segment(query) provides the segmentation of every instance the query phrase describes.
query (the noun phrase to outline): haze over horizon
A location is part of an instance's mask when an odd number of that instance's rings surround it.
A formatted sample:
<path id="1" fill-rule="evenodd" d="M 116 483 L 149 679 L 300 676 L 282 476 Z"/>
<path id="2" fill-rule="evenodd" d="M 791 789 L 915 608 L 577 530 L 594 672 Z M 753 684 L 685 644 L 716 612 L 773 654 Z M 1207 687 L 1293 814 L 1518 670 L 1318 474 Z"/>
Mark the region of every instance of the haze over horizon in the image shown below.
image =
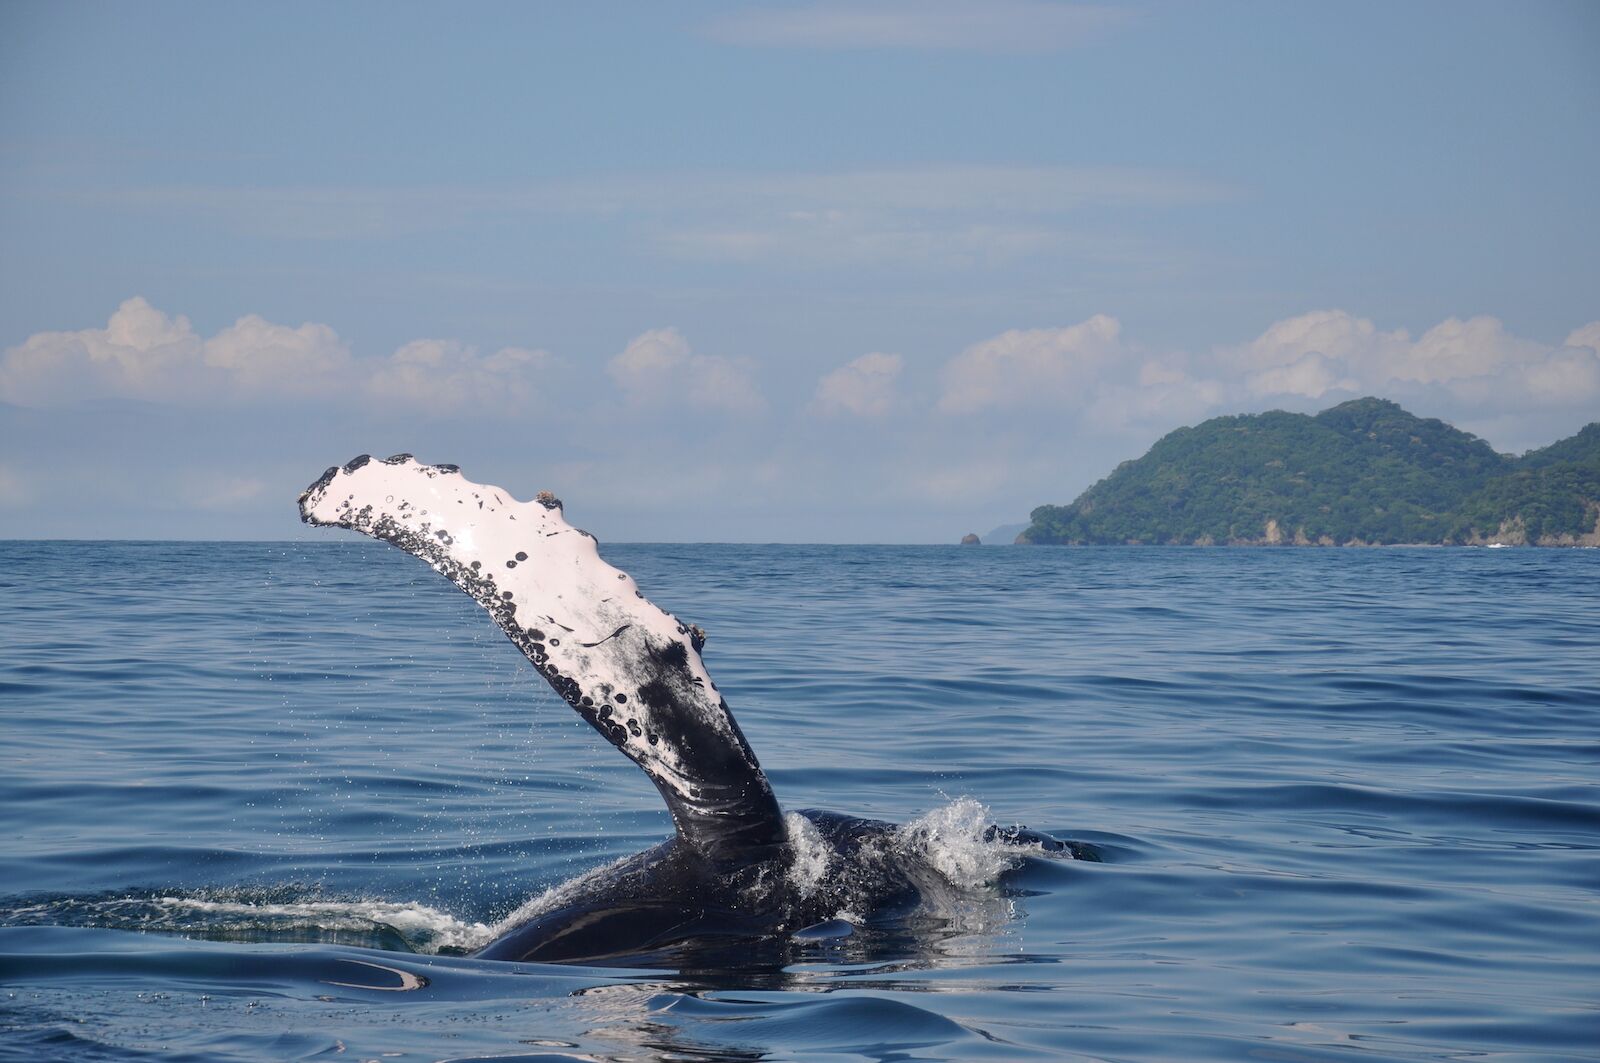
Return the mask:
<path id="1" fill-rule="evenodd" d="M 1600 8 L 1581 3 L 1291 6 L 867 0 L 864 4 L 464 5 L 9 4 L 0 10 L 0 538 L 303 538 L 293 499 L 328 464 L 405 450 L 526 496 L 550 488 L 600 540 L 952 542 L 1071 498 L 1171 429 L 1223 413 L 1321 409 L 1370 393 L 1456 425 L 1511 453 L 1545 445 L 1600 417 L 1600 66 Z"/>

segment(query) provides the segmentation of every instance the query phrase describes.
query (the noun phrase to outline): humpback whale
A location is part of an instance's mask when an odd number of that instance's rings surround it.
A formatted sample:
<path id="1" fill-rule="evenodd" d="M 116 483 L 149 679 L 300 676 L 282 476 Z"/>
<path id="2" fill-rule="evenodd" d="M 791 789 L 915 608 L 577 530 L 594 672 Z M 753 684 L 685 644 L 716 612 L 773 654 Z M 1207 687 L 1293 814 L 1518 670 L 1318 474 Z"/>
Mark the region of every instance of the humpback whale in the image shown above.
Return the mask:
<path id="1" fill-rule="evenodd" d="M 685 943 L 746 941 L 807 933 L 828 934 L 842 912 L 858 915 L 913 905 L 950 885 L 933 866 L 906 857 L 905 832 L 895 824 L 810 809 L 784 815 L 762 769 L 701 657 L 706 634 L 648 601 L 630 576 L 601 559 L 595 537 L 567 523 L 561 501 L 547 491 L 523 503 L 501 488 L 471 482 L 453 465 L 428 465 L 402 453 L 380 461 L 365 454 L 328 470 L 299 496 L 300 515 L 307 524 L 348 528 L 392 544 L 424 561 L 480 604 L 563 700 L 652 779 L 676 826 L 674 836 L 656 847 L 558 886 L 524 908 L 508 930 L 476 954 L 489 959 L 564 962 L 622 958 L 641 963 Z M 989 827 L 985 837 L 1027 850 L 1089 855 L 1072 844 L 1024 829 Z"/>

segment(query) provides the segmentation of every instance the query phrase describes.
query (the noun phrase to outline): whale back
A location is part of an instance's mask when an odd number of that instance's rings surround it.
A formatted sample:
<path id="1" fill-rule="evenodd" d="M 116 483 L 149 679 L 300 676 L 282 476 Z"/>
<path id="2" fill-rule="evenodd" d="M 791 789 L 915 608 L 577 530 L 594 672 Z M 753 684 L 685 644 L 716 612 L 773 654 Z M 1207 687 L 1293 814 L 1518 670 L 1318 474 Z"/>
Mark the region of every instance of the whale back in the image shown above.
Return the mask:
<path id="1" fill-rule="evenodd" d="M 425 465 L 404 454 L 377 461 L 365 455 L 329 470 L 299 497 L 304 522 L 348 528 L 390 543 L 422 559 L 477 601 L 552 687 L 577 713 L 648 774 L 666 801 L 680 837 L 697 855 L 720 865 L 749 863 L 768 858 L 785 839 L 782 817 L 766 776 L 701 660 L 702 633 L 646 600 L 631 577 L 602 560 L 594 537 L 566 523 L 560 501 L 544 492 L 531 502 L 519 502 L 503 489 L 469 481 L 452 465 Z"/>

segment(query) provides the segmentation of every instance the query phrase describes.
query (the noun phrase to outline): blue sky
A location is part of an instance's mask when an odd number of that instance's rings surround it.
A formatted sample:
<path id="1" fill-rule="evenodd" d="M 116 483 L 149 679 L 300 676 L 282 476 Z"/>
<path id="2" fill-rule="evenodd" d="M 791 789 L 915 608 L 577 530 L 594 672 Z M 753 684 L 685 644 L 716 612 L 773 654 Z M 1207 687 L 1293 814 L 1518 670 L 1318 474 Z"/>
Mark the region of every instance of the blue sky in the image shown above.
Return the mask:
<path id="1" fill-rule="evenodd" d="M 1032 0 L 852 4 L 5 4 L 0 16 L 0 536 L 277 538 L 298 535 L 293 496 L 326 466 L 362 452 L 410 451 L 527 495 L 551 487 L 601 539 L 949 541 L 1065 500 L 1172 428 L 1223 412 L 1321 408 L 1358 394 L 1382 394 L 1518 452 L 1600 419 L 1600 7 L 1583 3 L 1079 5 Z"/>

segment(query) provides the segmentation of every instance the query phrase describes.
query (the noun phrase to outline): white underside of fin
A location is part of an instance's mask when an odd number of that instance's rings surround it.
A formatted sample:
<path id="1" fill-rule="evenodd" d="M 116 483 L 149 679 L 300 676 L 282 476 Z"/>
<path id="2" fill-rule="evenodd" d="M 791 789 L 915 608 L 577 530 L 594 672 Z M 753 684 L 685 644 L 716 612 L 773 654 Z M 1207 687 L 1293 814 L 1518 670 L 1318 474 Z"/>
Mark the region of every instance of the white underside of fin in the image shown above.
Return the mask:
<path id="1" fill-rule="evenodd" d="M 384 460 L 361 458 L 330 470 L 300 498 L 302 517 L 310 524 L 344 526 L 388 541 L 423 559 L 479 602 L 564 699 L 649 774 L 670 798 L 733 812 L 745 772 L 751 773 L 770 801 L 765 779 L 704 666 L 697 645 L 700 633 L 644 598 L 631 577 L 601 559 L 594 537 L 566 523 L 560 502 L 547 494 L 522 503 L 504 489 L 468 481 L 454 466 L 429 466 L 403 455 Z M 708 783 L 708 761 L 723 765 Z"/>

